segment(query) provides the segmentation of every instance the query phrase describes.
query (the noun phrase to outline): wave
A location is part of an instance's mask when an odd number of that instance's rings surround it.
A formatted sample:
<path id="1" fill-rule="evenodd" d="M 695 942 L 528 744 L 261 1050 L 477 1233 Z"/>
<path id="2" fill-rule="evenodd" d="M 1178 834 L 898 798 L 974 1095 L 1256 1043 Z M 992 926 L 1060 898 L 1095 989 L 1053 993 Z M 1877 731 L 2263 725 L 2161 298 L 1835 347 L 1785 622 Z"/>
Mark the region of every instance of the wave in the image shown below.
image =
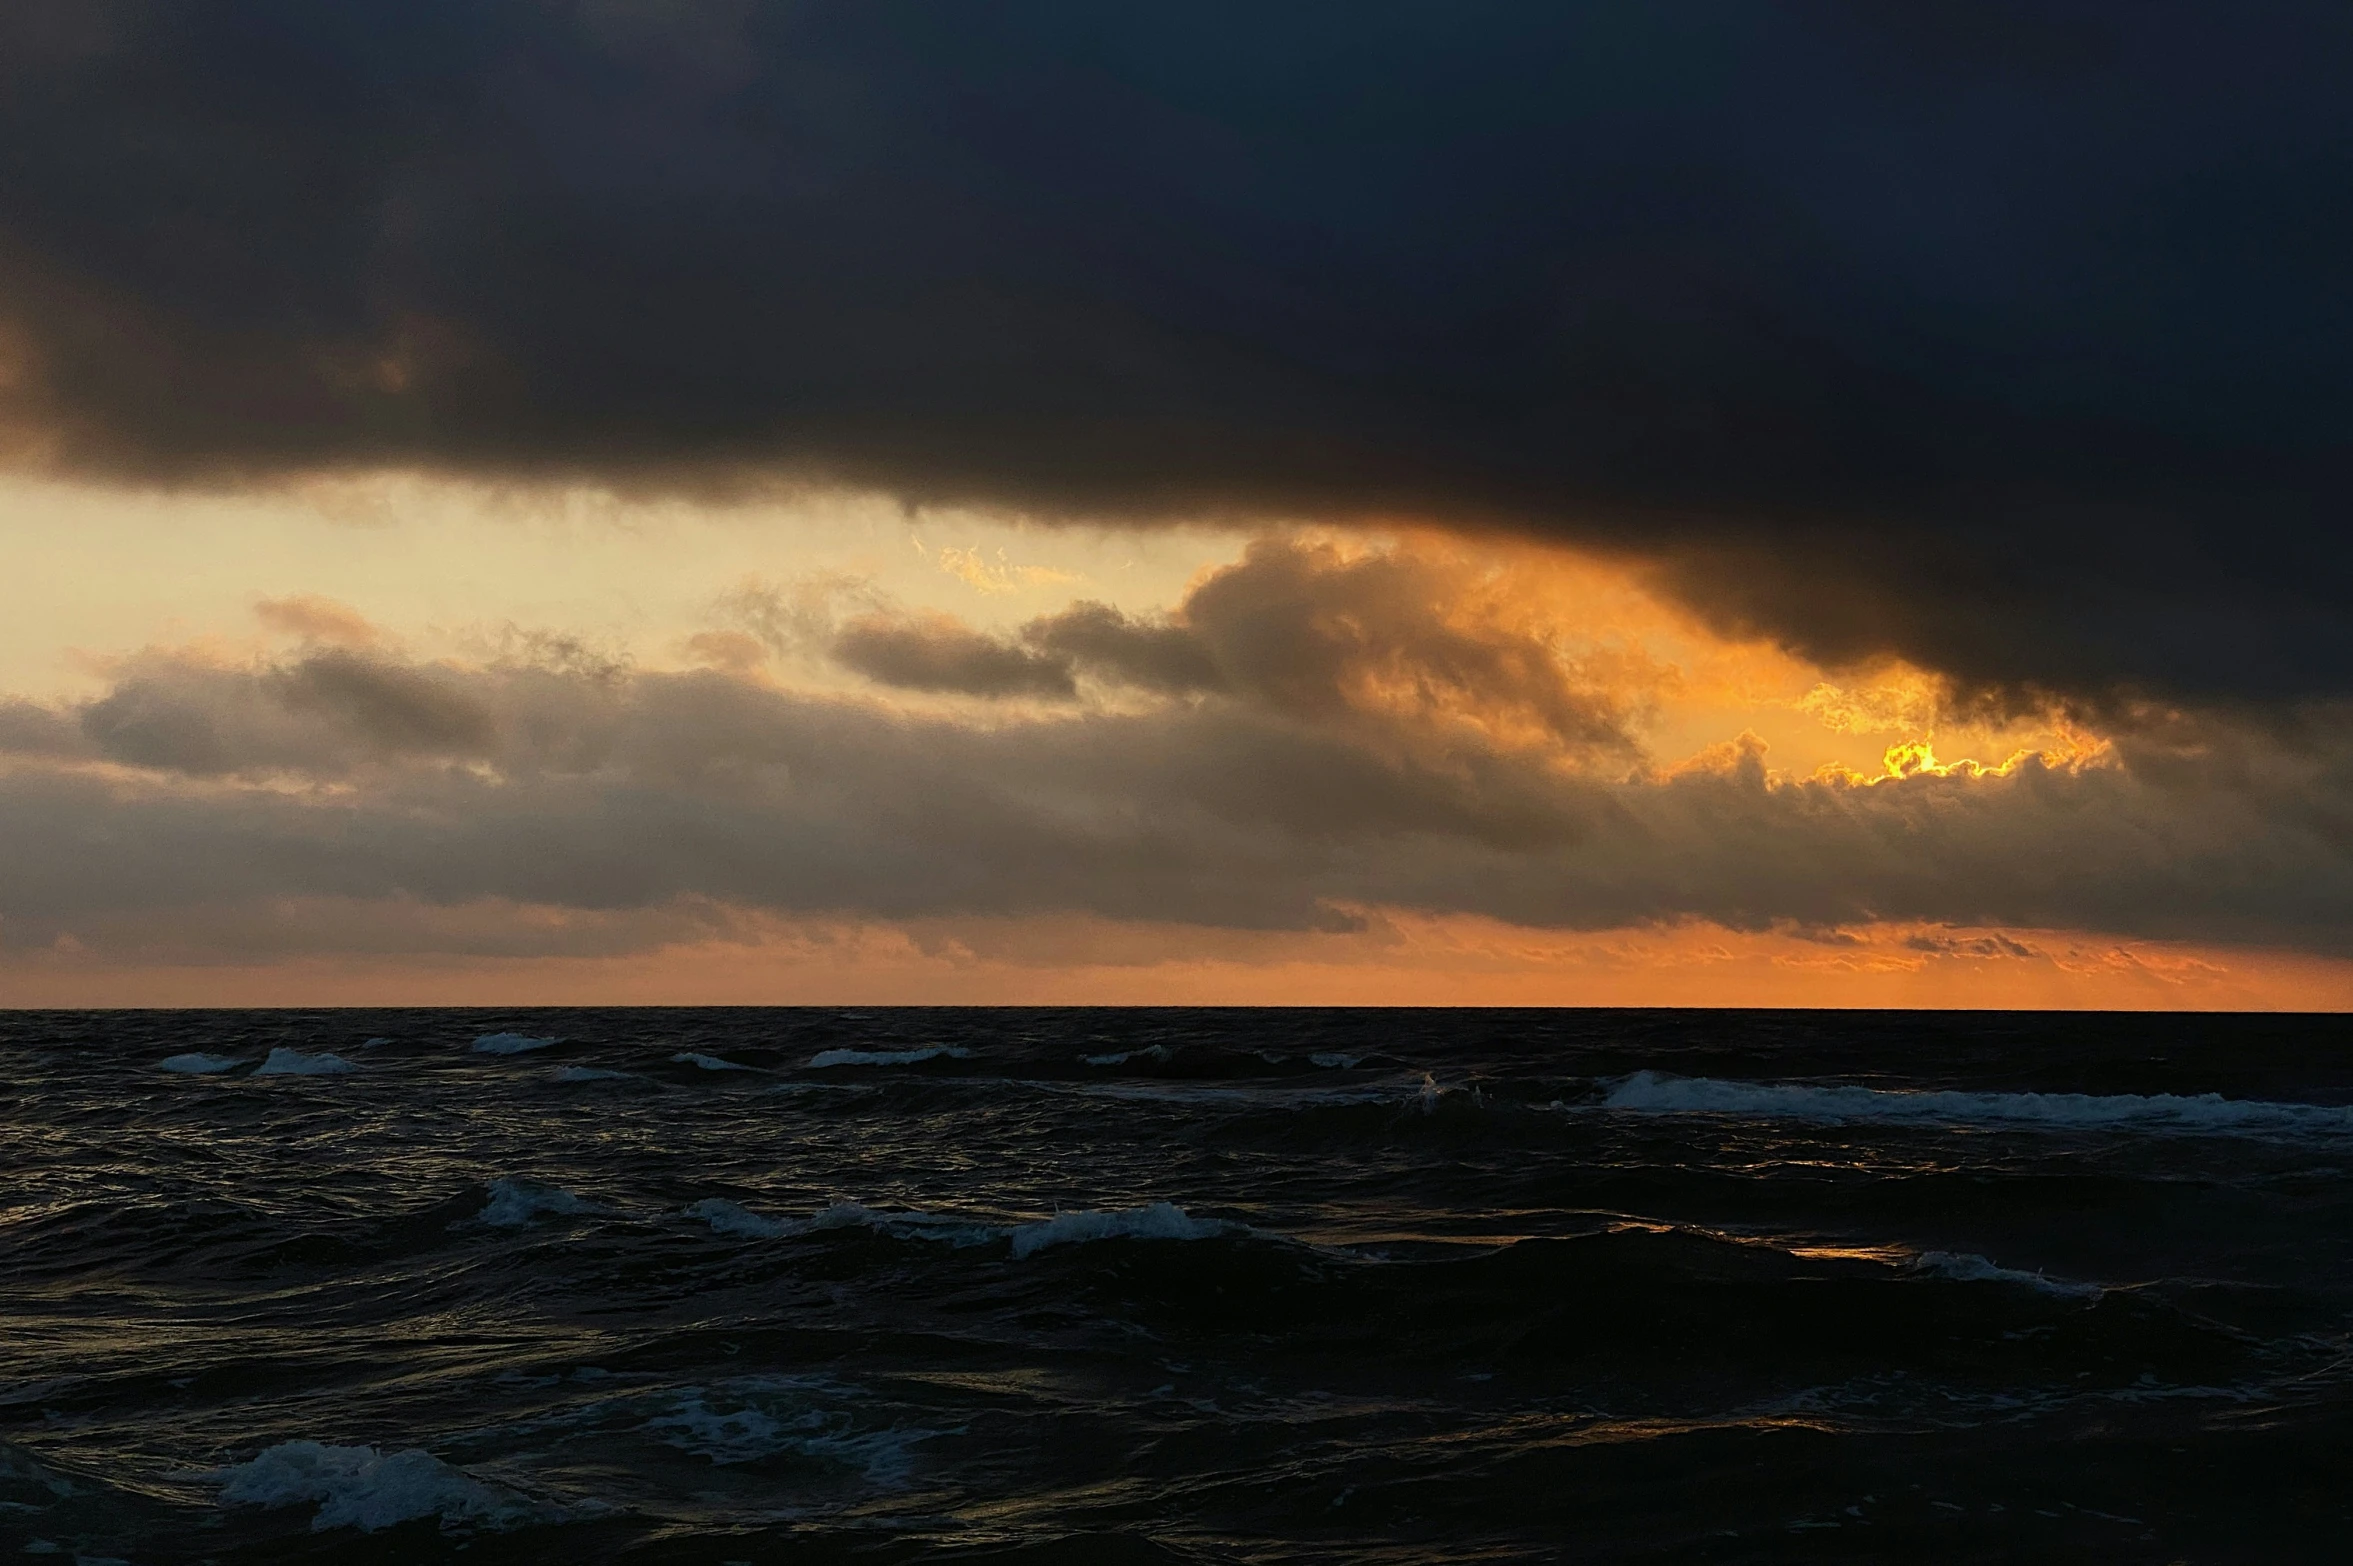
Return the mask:
<path id="1" fill-rule="evenodd" d="M 1134 1209 L 1071 1211 L 1040 1220 L 1010 1225 L 916 1210 L 881 1211 L 853 1202 L 835 1203 L 802 1222 L 768 1217 L 721 1198 L 707 1198 L 691 1204 L 684 1212 L 709 1224 L 715 1233 L 746 1238 L 777 1238 L 849 1228 L 863 1228 L 894 1237 L 965 1248 L 1007 1241 L 1012 1259 L 1023 1260 L 1049 1247 L 1122 1238 L 1145 1240 L 1195 1240 L 1232 1232 L 1238 1227 L 1216 1220 L 1194 1218 L 1165 1200 Z"/>
<path id="2" fill-rule="evenodd" d="M 1644 1070 L 1616 1082 L 1599 1101 L 1604 1108 L 1637 1112 L 1727 1114 L 1833 1123 L 1864 1122 L 2139 1129 L 2199 1133 L 2287 1131 L 2353 1132 L 2353 1107 L 2229 1099 L 2213 1093 L 2193 1096 L 1932 1090 L 1900 1091 L 1860 1087 L 1745 1082 L 1670 1075 Z"/>
<path id="3" fill-rule="evenodd" d="M 698 1052 L 687 1051 L 677 1053 L 670 1057 L 672 1063 L 692 1065 L 706 1071 L 750 1071 L 756 1068 Z"/>
<path id="4" fill-rule="evenodd" d="M 1173 1204 L 1162 1200 L 1137 1209 L 1061 1213 L 1050 1219 L 1015 1227 L 1010 1233 L 1011 1255 L 1022 1260 L 1048 1247 L 1120 1238 L 1147 1240 L 1193 1240 L 1213 1237 L 1227 1232 L 1230 1226 L 1218 1220 L 1195 1219 Z"/>
<path id="5" fill-rule="evenodd" d="M 979 1221 L 917 1211 L 879 1211 L 854 1202 L 841 1202 L 821 1210 L 808 1221 L 808 1230 L 825 1230 L 860 1226 L 901 1239 L 917 1239 L 961 1247 L 986 1244 L 1002 1236 L 1004 1228 Z"/>
<path id="6" fill-rule="evenodd" d="M 926 1430 L 854 1431 L 846 1414 L 838 1410 L 794 1405 L 793 1400 L 716 1394 L 697 1389 L 680 1394 L 666 1411 L 646 1421 L 641 1428 L 670 1446 L 723 1466 L 792 1457 L 857 1469 L 871 1482 L 890 1485 L 904 1480 L 912 1465 L 908 1447 L 935 1434 Z"/>
<path id="7" fill-rule="evenodd" d="M 474 1220 L 493 1227 L 522 1227 L 541 1215 L 582 1215 L 602 1211 L 594 1203 L 562 1189 L 526 1180 L 501 1178 L 491 1182 L 487 1201 Z"/>
<path id="8" fill-rule="evenodd" d="M 741 1238 L 779 1238 L 805 1231 L 808 1225 L 758 1214 L 734 1202 L 719 1198 L 707 1198 L 695 1202 L 683 1209 L 686 1215 L 706 1222 L 714 1233 Z"/>
<path id="9" fill-rule="evenodd" d="M 2041 1273 L 2001 1267 L 1981 1255 L 1932 1251 L 1917 1255 L 1910 1264 L 1913 1270 L 1954 1281 L 1971 1282 L 1995 1282 L 2017 1285 L 2060 1297 L 2090 1298 L 2102 1295 L 2107 1291 L 2099 1284 L 2051 1279 Z"/>
<path id="10" fill-rule="evenodd" d="M 1380 1105 L 1394 1110 L 1400 1101 L 1395 1087 L 1330 1087 L 1248 1083 L 1118 1079 L 1065 1082 L 1042 1080 L 1023 1084 L 1033 1091 L 1082 1097 L 1182 1105 L 1290 1112 L 1314 1107 Z M 1405 1099 L 1408 1106 L 1420 1103 L 1418 1096 Z"/>
<path id="11" fill-rule="evenodd" d="M 227 1071 L 246 1063 L 241 1058 L 197 1052 L 173 1055 L 157 1063 L 159 1070 L 183 1074 L 213 1074 Z"/>
<path id="12" fill-rule="evenodd" d="M 477 1479 L 417 1448 L 386 1454 L 368 1446 L 330 1446 L 299 1439 L 270 1447 L 248 1462 L 221 1471 L 220 1501 L 274 1509 L 315 1502 L 319 1505 L 310 1525 L 314 1533 L 347 1527 L 370 1532 L 426 1518 L 502 1529 L 548 1518 L 551 1510 Z"/>
<path id="13" fill-rule="evenodd" d="M 923 1063 L 938 1058 L 966 1059 L 972 1051 L 962 1046 L 934 1046 L 910 1050 L 890 1051 L 868 1051 L 844 1048 L 828 1049 L 812 1057 L 807 1063 L 810 1068 L 821 1069 L 844 1066 L 893 1066 Z"/>
<path id="14" fill-rule="evenodd" d="M 551 1079 L 559 1083 L 573 1084 L 600 1081 L 623 1081 L 636 1080 L 631 1073 L 615 1070 L 577 1065 L 569 1065 L 556 1068 Z"/>
<path id="15" fill-rule="evenodd" d="M 1174 1053 L 1163 1045 L 1156 1044 L 1138 1049 L 1079 1057 L 1083 1064 L 1094 1067 L 1117 1067 L 1133 1059 L 1145 1059 L 1157 1064 L 1169 1064 L 1174 1058 Z"/>
<path id="16" fill-rule="evenodd" d="M 309 1054 L 281 1045 L 272 1049 L 266 1059 L 251 1075 L 256 1076 L 298 1075 L 309 1076 L 349 1074 L 358 1070 L 355 1065 L 331 1053 Z"/>
<path id="17" fill-rule="evenodd" d="M 477 1036 L 471 1046 L 473 1052 L 496 1055 L 511 1055 L 552 1047 L 559 1040 L 508 1032 L 498 1032 Z"/>

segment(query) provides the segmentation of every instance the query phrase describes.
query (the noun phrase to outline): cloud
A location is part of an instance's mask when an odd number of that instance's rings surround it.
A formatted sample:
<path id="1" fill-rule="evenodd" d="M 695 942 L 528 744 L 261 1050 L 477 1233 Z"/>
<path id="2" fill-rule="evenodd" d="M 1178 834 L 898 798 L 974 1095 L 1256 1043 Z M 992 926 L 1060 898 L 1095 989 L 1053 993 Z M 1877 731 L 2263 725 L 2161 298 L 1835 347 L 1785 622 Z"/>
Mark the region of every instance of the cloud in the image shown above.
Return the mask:
<path id="1" fill-rule="evenodd" d="M 883 685 L 988 697 L 1023 695 L 1076 700 L 1079 678 L 1161 695 L 1223 698 L 1299 721 L 1356 725 L 1365 736 L 1475 729 L 1481 742 L 1537 743 L 1565 759 L 1631 761 L 1637 748 L 1630 730 L 1666 673 L 1637 652 L 1569 647 L 1567 626 L 1536 622 L 1495 576 L 1431 540 L 1372 550 L 1305 536 L 1256 539 L 1240 561 L 1206 574 L 1168 616 L 1134 616 L 1093 601 L 1036 617 L 1009 635 L 985 635 L 945 616 L 865 615 L 833 635 L 833 659 Z M 755 617 L 771 621 L 773 595 L 753 600 Z"/>
<path id="2" fill-rule="evenodd" d="M 1079 703 L 987 717 L 796 693 L 718 672 L 370 660 L 340 650 L 234 667 L 160 650 L 123 662 L 108 692 L 75 706 L 0 708 L 0 923 L 9 944 L 147 942 L 157 951 L 265 943 L 281 908 L 336 908 L 300 948 L 613 951 L 720 938 L 738 916 L 903 920 L 1059 916 L 1255 932 L 1351 929 L 1379 909 L 1575 932 L 1708 922 L 1730 930 L 1834 937 L 1854 927 L 2097 930 L 2124 937 L 2353 951 L 2353 760 L 2340 710 L 2262 727 L 2188 716 L 2119 735 L 2097 765 L 2021 760 L 2001 773 L 1923 772 L 1873 783 L 1776 777 L 1754 738 L 1674 774 L 1562 767 L 1556 754 L 1467 727 L 1434 744 L 1418 707 L 1348 704 L 1335 715 L 1279 686 L 1114 709 Z M 496 908 L 538 910 L 522 933 L 500 934 Z M 1938 952 L 1998 956 L 1963 941 Z"/>
<path id="3" fill-rule="evenodd" d="M 2353 233 L 2353 28 L 2331 0 L 2004 5 L 1354 6 L 994 4 L 374 0 L 306 9 L 253 0 L 96 0 L 14 7 L 0 28 L 0 381 L 15 458 L 124 482 L 235 483 L 335 467 L 416 466 L 690 490 L 812 479 L 1095 520 L 1254 516 L 1518 529 L 1638 559 L 1724 629 L 1764 631 L 1828 666 L 1893 654 L 1975 689 L 2291 704 L 2353 683 L 2353 548 L 2342 525 L 2353 336 L 2340 274 Z"/>
<path id="4" fill-rule="evenodd" d="M 258 600 L 253 608 L 256 618 L 271 631 L 304 641 L 365 651 L 385 643 L 386 635 L 350 606 L 315 595 L 296 595 L 291 597 Z"/>
<path id="5" fill-rule="evenodd" d="M 1173 695 L 1226 690 L 1228 680 L 1204 638 L 1194 626 L 1132 617 L 1099 602 L 1081 602 L 1057 613 L 1036 618 L 1023 628 L 1022 637 L 1033 647 L 1105 681 Z"/>
<path id="6" fill-rule="evenodd" d="M 843 627 L 833 641 L 831 655 L 844 666 L 883 684 L 928 691 L 945 691 L 985 697 L 1031 696 L 1072 698 L 1076 692 L 1067 663 L 976 632 L 946 616 L 937 614 L 914 619 L 860 618 Z"/>
<path id="7" fill-rule="evenodd" d="M 479 755 L 493 739 L 493 719 L 450 670 L 397 663 L 328 648 L 259 669 L 224 666 L 185 656 L 151 653 L 127 662 L 109 693 L 80 707 L 75 717 L 81 734 L 100 756 L 125 765 L 197 775 L 296 771 L 331 777 L 377 757 Z"/>

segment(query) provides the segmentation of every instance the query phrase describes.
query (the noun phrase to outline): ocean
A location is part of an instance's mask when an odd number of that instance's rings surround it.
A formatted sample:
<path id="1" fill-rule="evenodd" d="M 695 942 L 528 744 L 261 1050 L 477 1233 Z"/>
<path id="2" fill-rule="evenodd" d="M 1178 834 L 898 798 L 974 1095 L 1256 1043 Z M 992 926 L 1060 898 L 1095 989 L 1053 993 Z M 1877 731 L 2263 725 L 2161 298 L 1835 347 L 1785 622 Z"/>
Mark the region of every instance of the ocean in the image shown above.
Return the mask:
<path id="1" fill-rule="evenodd" d="M 2321 1561 L 2353 1558 L 2353 1050 L 2341 1018 L 1761 1012 L 571 1009 L 0 1013 L 0 1556 L 125 1562 L 1014 1563 Z"/>

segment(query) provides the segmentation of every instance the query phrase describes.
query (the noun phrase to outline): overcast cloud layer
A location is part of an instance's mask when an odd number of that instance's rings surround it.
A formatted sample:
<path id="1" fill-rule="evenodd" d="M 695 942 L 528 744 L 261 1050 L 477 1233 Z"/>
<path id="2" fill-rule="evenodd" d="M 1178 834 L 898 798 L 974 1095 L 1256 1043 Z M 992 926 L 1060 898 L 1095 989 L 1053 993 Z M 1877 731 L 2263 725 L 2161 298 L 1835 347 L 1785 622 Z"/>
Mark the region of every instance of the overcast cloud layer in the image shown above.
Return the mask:
<path id="1" fill-rule="evenodd" d="M 0 290 L 11 414 L 26 457 L 94 476 L 210 481 L 324 465 L 413 464 L 691 486 L 784 472 L 1067 514 L 1398 514 L 1531 531 L 1638 553 L 1694 603 L 1831 662 L 1889 649 L 1972 682 L 2106 698 L 2122 689 L 2238 704 L 2342 695 L 2353 680 L 2353 551 L 2345 501 L 2353 423 L 2353 14 L 2333 0 L 1598 4 L 913 4 L 884 0 L 23 0 L 0 11 Z M 1049 638 L 995 677 L 1051 697 L 1079 645 Z M 921 672 L 878 640 L 862 667 Z"/>

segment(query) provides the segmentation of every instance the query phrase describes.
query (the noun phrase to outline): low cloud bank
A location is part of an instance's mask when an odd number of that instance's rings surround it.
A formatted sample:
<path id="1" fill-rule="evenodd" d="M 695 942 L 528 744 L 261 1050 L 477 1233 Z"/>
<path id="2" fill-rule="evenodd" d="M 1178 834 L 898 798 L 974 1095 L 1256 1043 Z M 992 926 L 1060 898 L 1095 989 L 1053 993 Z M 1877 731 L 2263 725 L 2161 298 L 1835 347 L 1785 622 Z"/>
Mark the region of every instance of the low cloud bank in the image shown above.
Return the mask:
<path id="1" fill-rule="evenodd" d="M 985 680 L 964 682 L 974 701 L 918 713 L 875 698 L 794 693 L 747 672 L 650 672 L 559 658 L 440 664 L 311 643 L 280 659 L 233 665 L 159 649 L 122 662 L 108 690 L 74 706 L 0 702 L 0 933 L 16 949 L 57 941 L 235 948 L 614 952 L 728 937 L 733 919 L 771 915 L 887 920 L 1060 915 L 1239 931 L 1347 930 L 1378 907 L 1582 931 L 1690 921 L 1816 936 L 1887 920 L 1936 929 L 2058 929 L 2335 952 L 2353 951 L 2353 754 L 2342 711 L 2308 709 L 2290 723 L 2175 712 L 2116 729 L 2093 761 L 2019 755 L 1998 769 L 1920 765 L 1882 780 L 1777 777 L 1751 737 L 1664 772 L 1641 755 L 1635 713 L 1656 672 L 1516 630 L 1463 583 L 1389 583 L 1383 558 L 1266 544 L 1156 621 L 1079 605 L 998 639 L 962 628 L 938 640 L 1048 661 L 1067 674 L 1008 711 Z M 296 939 L 269 909 L 328 905 L 391 910 L 319 921 Z M 867 671 L 919 686 L 956 666 L 937 661 Z M 1102 680 L 1119 700 L 1081 699 Z"/>

